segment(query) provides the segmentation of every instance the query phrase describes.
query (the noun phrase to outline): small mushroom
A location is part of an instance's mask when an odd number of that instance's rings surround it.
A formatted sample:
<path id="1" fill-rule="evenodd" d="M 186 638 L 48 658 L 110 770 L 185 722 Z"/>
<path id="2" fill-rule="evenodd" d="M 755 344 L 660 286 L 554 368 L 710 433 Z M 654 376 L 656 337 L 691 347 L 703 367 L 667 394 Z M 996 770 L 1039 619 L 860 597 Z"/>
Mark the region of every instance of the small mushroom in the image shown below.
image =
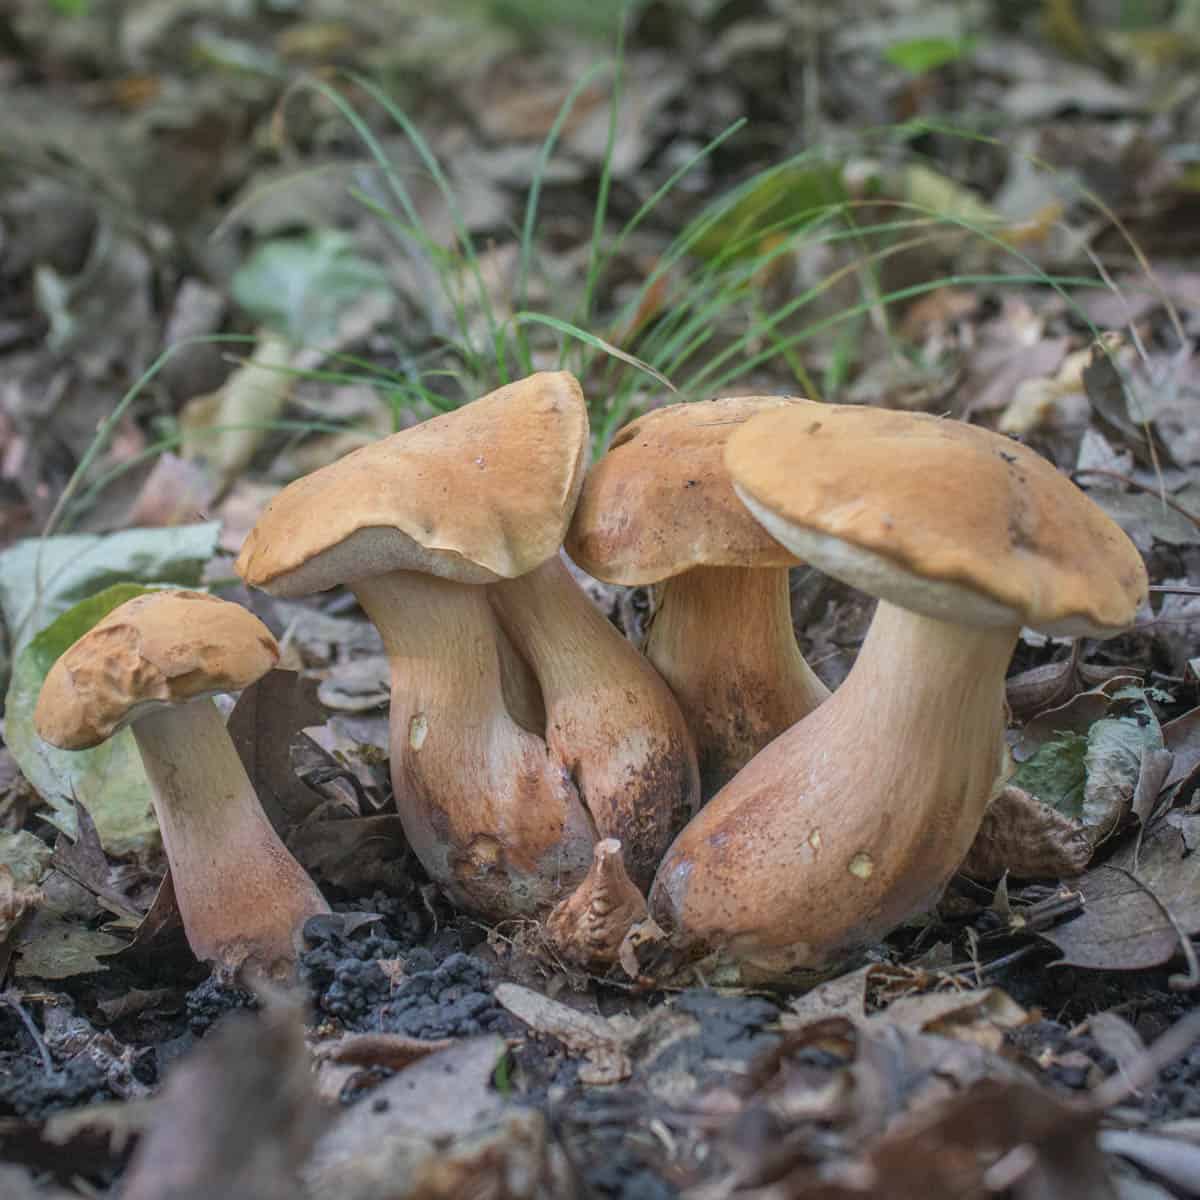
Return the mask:
<path id="1" fill-rule="evenodd" d="M 578 584 L 558 555 L 521 577 L 491 585 L 489 592 L 503 629 L 534 675 L 545 713 L 541 730 L 552 758 L 564 767 L 602 838 L 617 838 L 623 843 L 630 875 L 639 886 L 647 888 L 664 851 L 699 805 L 699 786 L 696 759 L 685 721 L 667 685 L 634 647 L 605 619 Z"/>
<path id="2" fill-rule="evenodd" d="M 90 749 L 130 725 L 144 763 L 187 939 L 195 955 L 229 976 L 241 972 L 279 978 L 294 966 L 300 932 L 307 918 L 330 911 L 317 888 L 282 843 L 264 813 L 219 712 L 210 696 L 244 689 L 274 667 L 280 652 L 268 629 L 246 609 L 201 592 L 172 590 L 137 596 L 114 609 L 62 655 L 47 674 L 35 710 L 35 727 L 44 741 L 67 750 Z"/>
<path id="3" fill-rule="evenodd" d="M 544 718 L 536 681 L 517 651 L 507 643 L 483 585 L 524 575 L 556 555 L 579 494 L 588 446 L 587 408 L 574 376 L 564 372 L 536 374 L 369 446 L 289 485 L 274 498 L 245 542 L 236 566 L 245 581 L 278 596 L 298 596 L 346 584 L 381 633 L 392 675 L 390 764 L 397 808 L 412 848 L 432 878 L 460 905 L 494 920 L 545 913 L 583 878 L 591 858 L 596 828 L 568 773 L 530 727 Z"/>
<path id="4" fill-rule="evenodd" d="M 766 533 L 735 496 L 723 460 L 724 445 L 746 420 L 760 412 L 790 407 L 794 402 L 780 397 L 739 397 L 661 407 L 622 428 L 585 483 L 567 540 L 567 550 L 580 567 L 603 581 L 630 586 L 656 582 L 655 609 L 643 649 L 679 701 L 697 750 L 703 797 L 711 796 L 773 738 L 817 707 L 830 693 L 799 653 L 791 620 L 788 569 L 802 561 Z"/>
<path id="5" fill-rule="evenodd" d="M 614 838 L 605 838 L 595 844 L 591 868 L 576 890 L 552 911 L 546 922 L 546 935 L 564 959 L 586 966 L 603 966 L 616 962 L 622 942 L 633 926 L 647 917 L 646 900 L 625 871 L 621 842 Z"/>
<path id="6" fill-rule="evenodd" d="M 833 697 L 758 754 L 681 832 L 659 868 L 650 897 L 651 914 L 689 954 L 712 952 L 736 965 L 743 979 L 826 967 L 932 905 L 968 851 L 1002 775 L 1005 720 L 1004 675 L 1022 625 L 1062 635 L 1108 637 L 1129 627 L 1148 589 L 1144 564 L 1126 535 L 1055 468 L 1028 448 L 985 430 L 927 415 L 808 403 L 759 415 L 730 439 L 725 458 L 738 493 L 772 536 L 826 573 L 880 598 L 876 614 L 852 671 Z"/>

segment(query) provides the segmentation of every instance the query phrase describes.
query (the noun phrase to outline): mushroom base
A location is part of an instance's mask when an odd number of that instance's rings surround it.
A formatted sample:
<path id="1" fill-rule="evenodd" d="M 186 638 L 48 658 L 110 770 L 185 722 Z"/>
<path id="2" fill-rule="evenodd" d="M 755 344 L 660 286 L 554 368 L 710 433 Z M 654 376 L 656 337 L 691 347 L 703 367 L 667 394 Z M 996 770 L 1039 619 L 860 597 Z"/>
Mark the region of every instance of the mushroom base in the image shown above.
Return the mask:
<path id="1" fill-rule="evenodd" d="M 278 978 L 288 975 L 294 966 L 302 927 L 309 917 L 331 911 L 312 880 L 286 848 L 265 815 L 216 706 L 207 697 L 187 704 L 157 709 L 140 717 L 132 727 L 151 787 L 153 801 L 188 942 L 197 957 L 231 973 L 238 971 Z"/>
<path id="2" fill-rule="evenodd" d="M 666 684 L 646 661 L 600 613 L 557 556 L 522 577 L 489 586 L 490 599 L 506 634 L 531 666 L 545 703 L 544 739 L 553 758 L 570 777 L 601 838 L 620 839 L 629 873 L 638 886 L 646 889 L 664 852 L 698 807 L 699 789 L 695 756 L 682 713 Z"/>
<path id="3" fill-rule="evenodd" d="M 643 650 L 678 699 L 697 750 L 703 797 L 710 798 L 774 738 L 809 714 L 829 696 L 829 690 L 805 662 L 797 645 L 791 615 L 787 568 L 699 567 L 669 579 L 656 588 L 657 603 Z"/>
<path id="4" fill-rule="evenodd" d="M 855 666 L 840 689 L 827 702 L 756 756 L 685 828 L 660 866 L 650 898 L 651 913 L 687 957 L 717 956 L 739 964 L 748 979 L 828 966 L 933 905 L 970 847 L 989 801 L 1000 782 L 1004 759 L 1004 677 L 1018 629 L 972 630 L 917 615 L 881 602 Z"/>
<path id="5" fill-rule="evenodd" d="M 412 849 L 430 876 L 456 904 L 491 920 L 543 915 L 581 881 L 591 861 L 595 829 L 566 770 L 548 753 L 545 741 L 518 725 L 506 706 L 498 627 L 483 587 L 459 584 L 412 572 L 394 572 L 354 583 L 354 593 L 381 634 L 391 668 L 390 765 L 397 809 Z"/>

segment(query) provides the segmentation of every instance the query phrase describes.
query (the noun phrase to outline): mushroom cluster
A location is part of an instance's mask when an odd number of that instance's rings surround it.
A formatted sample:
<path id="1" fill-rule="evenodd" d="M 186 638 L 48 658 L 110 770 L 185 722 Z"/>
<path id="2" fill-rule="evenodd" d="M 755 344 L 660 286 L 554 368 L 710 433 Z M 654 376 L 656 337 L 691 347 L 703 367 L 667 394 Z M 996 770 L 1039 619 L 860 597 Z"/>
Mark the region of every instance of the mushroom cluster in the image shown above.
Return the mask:
<path id="1" fill-rule="evenodd" d="M 1004 678 L 1021 627 L 1100 638 L 1128 628 L 1147 591 L 1146 571 L 1132 542 L 1063 475 L 1029 449 L 995 433 L 931 416 L 774 397 L 742 397 L 662 407 L 630 423 L 588 474 L 588 413 L 578 382 L 566 372 L 539 373 L 356 451 L 278 492 L 245 542 L 236 569 L 248 585 L 288 598 L 346 586 L 379 630 L 391 669 L 390 762 L 396 809 L 423 869 L 456 904 L 491 921 L 532 917 L 561 956 L 590 967 L 637 962 L 631 946 L 665 933 L 674 966 L 705 958 L 747 980 L 823 969 L 932 904 L 964 857 L 1006 772 Z M 209 696 L 244 687 L 273 666 L 279 652 L 266 628 L 243 609 L 194 591 L 140 596 L 117 609 L 65 653 L 47 677 L 36 713 L 40 735 L 58 746 L 85 748 L 132 724 L 150 780 L 184 923 L 195 954 L 228 969 L 289 970 L 304 920 L 328 907 L 269 825 Z M 804 562 L 878 599 L 869 634 L 846 681 L 832 696 L 802 658 L 791 622 L 788 569 Z M 564 549 L 582 569 L 611 584 L 655 584 L 655 609 L 640 653 L 591 603 L 563 558 Z"/>
<path id="2" fill-rule="evenodd" d="M 923 414 L 804 402 L 757 416 L 729 439 L 724 460 L 738 496 L 771 536 L 821 570 L 879 599 L 867 638 L 848 677 L 831 698 L 769 744 L 683 829 L 658 870 L 650 897 L 651 913 L 690 955 L 716 955 L 745 979 L 824 969 L 933 904 L 963 859 L 1005 774 L 1005 673 L 1022 626 L 1066 636 L 1108 637 L 1129 627 L 1148 590 L 1145 566 L 1127 535 L 1053 466 L 1025 446 L 980 428 Z"/>

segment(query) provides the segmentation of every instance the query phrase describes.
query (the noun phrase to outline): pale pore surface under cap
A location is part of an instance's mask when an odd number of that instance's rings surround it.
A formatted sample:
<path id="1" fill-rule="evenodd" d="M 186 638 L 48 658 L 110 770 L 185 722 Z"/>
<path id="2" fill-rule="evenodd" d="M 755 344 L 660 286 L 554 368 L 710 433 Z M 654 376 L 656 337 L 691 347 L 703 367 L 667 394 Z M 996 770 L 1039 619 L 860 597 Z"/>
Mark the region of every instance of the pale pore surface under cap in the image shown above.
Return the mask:
<path id="1" fill-rule="evenodd" d="M 44 682 L 35 711 L 35 727 L 44 741 L 64 749 L 84 749 L 97 745 L 149 710 L 221 693 L 241 690 L 271 670 L 278 663 L 278 646 L 266 626 L 244 607 L 204 593 L 175 589 L 138 596 L 117 607 L 69 648 L 53 665 Z"/>
<path id="2" fill-rule="evenodd" d="M 630 586 L 660 581 L 696 567 L 790 567 L 798 561 L 751 519 L 733 493 L 723 459 L 725 443 L 744 422 L 759 413 L 804 402 L 783 397 L 749 396 L 677 404 L 656 409 L 638 418 L 618 432 L 607 454 L 594 466 L 586 479 L 565 545 L 571 557 L 582 569 L 607 582 Z"/>
<path id="3" fill-rule="evenodd" d="M 821 570 L 881 598 L 932 617 L 975 626 L 1021 625 L 1072 636 L 1108 636 L 1130 626 L 1146 593 L 1147 579 L 1142 557 L 1120 528 L 1050 463 L 1025 446 L 979 428 L 926 415 L 847 406 L 809 404 L 803 410 L 767 413 L 746 424 L 730 442 L 725 457 L 740 498 L 774 537 Z"/>
<path id="4" fill-rule="evenodd" d="M 303 595 L 397 570 L 420 571 L 463 583 L 485 583 L 524 574 L 558 551 L 582 484 L 589 437 L 586 405 L 578 382 L 567 372 L 546 372 L 512 383 L 462 407 L 364 447 L 284 488 L 270 503 L 243 546 L 235 567 L 246 582 L 279 596 Z"/>

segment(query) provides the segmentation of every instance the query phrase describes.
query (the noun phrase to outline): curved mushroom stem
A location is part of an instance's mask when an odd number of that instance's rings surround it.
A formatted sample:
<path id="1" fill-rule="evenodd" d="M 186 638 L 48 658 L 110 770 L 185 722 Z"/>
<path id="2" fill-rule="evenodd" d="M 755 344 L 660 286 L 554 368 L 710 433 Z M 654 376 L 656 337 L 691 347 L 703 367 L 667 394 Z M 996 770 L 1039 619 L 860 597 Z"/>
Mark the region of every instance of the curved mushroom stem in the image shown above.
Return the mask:
<path id="1" fill-rule="evenodd" d="M 673 836 L 697 810 L 698 781 L 695 757 L 683 717 L 666 684 L 594 606 L 557 556 L 522 577 L 488 585 L 491 601 L 506 634 L 529 663 L 540 685 L 546 711 L 546 744 L 573 781 L 601 837 L 619 838 L 624 845 L 631 878 L 645 888 Z"/>
<path id="2" fill-rule="evenodd" d="M 933 904 L 969 848 L 1004 769 L 1004 676 L 1019 629 L 968 630 L 881 602 L 850 676 L 827 702 L 755 757 L 679 835 L 657 873 L 650 899 L 651 913 L 693 957 L 713 950 L 738 963 L 744 978 L 779 975 L 798 968 L 822 968 Z"/>
<path id="3" fill-rule="evenodd" d="M 647 916 L 646 900 L 626 873 L 620 840 L 606 837 L 595 844 L 591 869 L 576 890 L 553 910 L 546 922 L 546 935 L 565 959 L 585 965 L 605 965 L 615 963 L 622 943 L 632 926 Z"/>
<path id="4" fill-rule="evenodd" d="M 657 604 L 643 650 L 671 688 L 684 713 L 698 753 L 703 797 L 711 797 L 771 740 L 810 713 L 829 696 L 829 690 L 805 662 L 796 642 L 791 616 L 787 568 L 756 569 L 701 566 L 662 582 L 656 589 Z"/>
<path id="5" fill-rule="evenodd" d="M 459 584 L 416 572 L 393 572 L 355 583 L 352 590 L 381 634 L 391 667 L 391 770 L 397 808 L 410 844 L 432 879 L 444 888 L 455 903 L 495 920 L 544 913 L 585 875 L 595 838 L 593 826 L 570 778 L 539 738 L 517 725 L 505 705 L 496 621 L 483 586 Z"/>
<path id="6" fill-rule="evenodd" d="M 189 944 L 197 957 L 231 973 L 243 970 L 272 977 L 287 975 L 294 966 L 301 928 L 310 916 L 329 912 L 329 907 L 306 872 L 290 854 L 267 819 L 216 706 L 208 698 L 148 711 L 131 725 L 148 776 L 176 896 Z"/>

